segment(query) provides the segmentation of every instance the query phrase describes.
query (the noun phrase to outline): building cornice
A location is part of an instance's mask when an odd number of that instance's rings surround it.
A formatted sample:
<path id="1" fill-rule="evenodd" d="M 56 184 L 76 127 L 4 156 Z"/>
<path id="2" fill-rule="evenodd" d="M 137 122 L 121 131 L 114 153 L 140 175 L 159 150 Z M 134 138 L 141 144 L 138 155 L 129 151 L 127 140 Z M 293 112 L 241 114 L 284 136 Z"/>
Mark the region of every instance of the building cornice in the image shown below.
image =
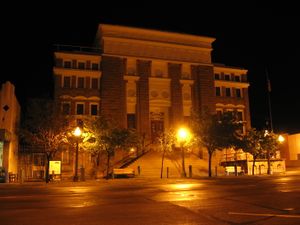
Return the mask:
<path id="1" fill-rule="evenodd" d="M 242 88 L 247 88 L 251 85 L 249 83 L 241 82 L 228 81 L 222 80 L 215 80 L 214 82 L 215 86 L 219 86 L 217 87 L 222 86 L 227 87 Z"/>
<path id="2" fill-rule="evenodd" d="M 178 33 L 172 32 L 161 31 L 149 29 L 130 27 L 122 26 L 118 25 L 100 24 L 98 28 L 98 32 L 100 32 L 100 36 L 113 37 L 119 37 L 131 39 L 137 39 L 142 40 L 162 42 L 175 44 L 182 45 L 186 45 L 202 47 L 209 47 L 209 49 L 211 45 L 215 40 L 215 38 L 195 35 Z"/>
<path id="3" fill-rule="evenodd" d="M 218 64 L 214 64 L 214 71 L 215 73 L 222 72 L 227 73 L 225 72 L 230 73 L 241 74 L 245 74 L 249 71 L 243 68 L 233 67 Z"/>

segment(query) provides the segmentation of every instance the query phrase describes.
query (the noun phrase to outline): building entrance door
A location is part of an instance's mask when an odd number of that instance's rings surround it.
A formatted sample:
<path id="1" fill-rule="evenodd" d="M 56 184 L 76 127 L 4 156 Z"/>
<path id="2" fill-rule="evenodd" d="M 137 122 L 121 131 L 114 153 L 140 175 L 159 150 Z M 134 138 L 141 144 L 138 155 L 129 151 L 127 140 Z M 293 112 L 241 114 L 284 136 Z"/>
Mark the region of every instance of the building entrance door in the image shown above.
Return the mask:
<path id="1" fill-rule="evenodd" d="M 164 132 L 164 122 L 160 120 L 152 120 L 151 123 L 151 135 L 152 143 L 157 142 L 157 138 Z"/>
<path id="2" fill-rule="evenodd" d="M 157 142 L 157 138 L 164 132 L 164 114 L 162 113 L 155 113 L 151 112 L 150 119 L 151 117 L 151 137 L 152 143 L 153 143 Z"/>

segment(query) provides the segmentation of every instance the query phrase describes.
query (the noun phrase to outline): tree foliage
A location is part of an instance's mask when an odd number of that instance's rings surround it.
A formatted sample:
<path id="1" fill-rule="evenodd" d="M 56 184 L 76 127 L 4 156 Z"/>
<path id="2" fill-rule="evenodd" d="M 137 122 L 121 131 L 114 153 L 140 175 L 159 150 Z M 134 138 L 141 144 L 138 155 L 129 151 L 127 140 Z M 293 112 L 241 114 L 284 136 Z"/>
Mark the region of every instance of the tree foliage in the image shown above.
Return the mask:
<path id="1" fill-rule="evenodd" d="M 225 148 L 232 148 L 230 147 L 238 148 L 241 144 L 241 135 L 242 124 L 237 118 L 236 112 L 225 112 L 219 117 L 215 114 L 210 114 L 206 112 L 202 113 L 194 113 L 192 123 L 194 133 L 199 144 L 200 144 L 206 148 L 209 156 L 208 161 L 208 175 L 210 178 L 212 174 L 211 169 L 211 162 L 213 153 L 217 150 L 222 150 Z"/>
<path id="2" fill-rule="evenodd" d="M 47 183 L 49 180 L 49 161 L 52 160 L 56 153 L 59 151 L 60 147 L 63 143 L 67 143 L 67 125 L 63 116 L 59 113 L 60 111 L 52 101 L 44 99 L 33 99 L 28 104 L 22 120 L 20 132 L 21 139 L 21 143 L 28 145 L 41 151 L 45 154 L 47 160 L 46 165 L 46 175 L 45 179 Z"/>
<path id="3" fill-rule="evenodd" d="M 92 155 L 96 156 L 102 152 L 106 152 L 105 153 L 107 157 L 106 177 L 108 177 L 110 172 L 110 165 L 111 157 L 114 156 L 117 149 L 128 150 L 132 147 L 136 146 L 139 142 L 139 138 L 135 130 L 120 128 L 103 116 L 92 118 L 87 119 L 84 123 L 85 125 L 86 133 L 89 133 L 89 138 L 84 144 L 84 148 L 88 151 L 92 153 Z"/>
<path id="4" fill-rule="evenodd" d="M 243 138 L 243 150 L 252 154 L 253 158 L 252 174 L 254 175 L 254 173 L 255 163 L 257 159 L 267 157 L 268 161 L 268 171 L 270 170 L 270 166 L 269 161 L 271 155 L 275 154 L 277 149 L 278 149 L 278 135 L 277 135 L 272 132 L 269 133 L 267 130 L 257 130 L 254 128 L 250 129 L 252 130 L 247 131 L 246 135 Z"/>

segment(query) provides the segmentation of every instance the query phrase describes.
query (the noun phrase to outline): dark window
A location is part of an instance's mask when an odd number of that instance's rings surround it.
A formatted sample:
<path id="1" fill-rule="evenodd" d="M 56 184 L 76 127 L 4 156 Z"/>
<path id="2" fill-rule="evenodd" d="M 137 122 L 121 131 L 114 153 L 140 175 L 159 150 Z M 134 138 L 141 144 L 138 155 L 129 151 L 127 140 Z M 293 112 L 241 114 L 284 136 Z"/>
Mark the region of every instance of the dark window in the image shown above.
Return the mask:
<path id="1" fill-rule="evenodd" d="M 91 115 L 98 115 L 98 105 L 92 104 L 91 107 Z"/>
<path id="2" fill-rule="evenodd" d="M 84 113 L 84 104 L 77 104 L 76 107 L 76 111 L 77 115 L 83 115 Z"/>
<path id="3" fill-rule="evenodd" d="M 64 81 L 63 86 L 65 88 L 70 88 L 71 86 L 71 77 L 64 77 Z"/>
<path id="4" fill-rule="evenodd" d="M 62 159 L 62 163 L 65 164 L 69 164 L 70 162 L 70 153 L 68 149 L 64 149 L 62 152 L 62 156 L 61 154 Z"/>
<path id="5" fill-rule="evenodd" d="M 219 80 L 220 78 L 220 74 L 217 74 L 216 72 L 215 76 L 215 80 Z"/>
<path id="6" fill-rule="evenodd" d="M 78 62 L 78 69 L 85 69 L 85 63 L 81 62 Z"/>
<path id="7" fill-rule="evenodd" d="M 98 89 L 98 78 L 92 78 L 92 89 Z"/>
<path id="8" fill-rule="evenodd" d="M 238 121 L 243 121 L 243 112 L 239 111 L 237 113 L 237 117 Z"/>
<path id="9" fill-rule="evenodd" d="M 241 90 L 240 89 L 236 89 L 236 96 L 237 98 L 241 98 Z"/>
<path id="10" fill-rule="evenodd" d="M 64 115 L 69 115 L 70 113 L 70 103 L 63 103 L 62 106 L 62 111 Z"/>
<path id="11" fill-rule="evenodd" d="M 240 76 L 235 76 L 235 81 L 240 82 Z"/>
<path id="12" fill-rule="evenodd" d="M 78 80 L 78 82 L 77 87 L 80 88 L 84 88 L 84 78 L 83 77 L 79 77 Z"/>
<path id="13" fill-rule="evenodd" d="M 226 96 L 229 97 L 231 96 L 231 89 L 230 88 L 226 88 Z"/>
<path id="14" fill-rule="evenodd" d="M 99 67 L 98 63 L 92 63 L 92 70 L 98 70 L 99 68 Z"/>
<path id="15" fill-rule="evenodd" d="M 127 126 L 130 130 L 131 128 L 134 129 L 136 128 L 136 119 L 135 114 L 127 114 Z"/>
<path id="16" fill-rule="evenodd" d="M 45 159 L 43 154 L 34 154 L 33 159 L 35 167 L 36 166 L 44 166 L 45 164 Z"/>
<path id="17" fill-rule="evenodd" d="M 221 88 L 219 87 L 217 87 L 215 88 L 216 92 L 216 96 L 221 96 Z"/>
<path id="18" fill-rule="evenodd" d="M 297 154 L 297 160 L 300 160 L 300 154 Z"/>
<path id="19" fill-rule="evenodd" d="M 218 120 L 221 120 L 222 112 L 221 110 L 217 110 L 217 116 Z"/>
<path id="20" fill-rule="evenodd" d="M 226 74 L 225 75 L 225 80 L 229 81 L 230 79 L 230 75 Z"/>
<path id="21" fill-rule="evenodd" d="M 62 58 L 57 58 L 56 57 L 55 62 L 56 67 L 62 67 L 63 66 L 63 62 Z"/>
<path id="22" fill-rule="evenodd" d="M 64 68 L 71 68 L 71 61 L 65 61 L 64 64 Z"/>

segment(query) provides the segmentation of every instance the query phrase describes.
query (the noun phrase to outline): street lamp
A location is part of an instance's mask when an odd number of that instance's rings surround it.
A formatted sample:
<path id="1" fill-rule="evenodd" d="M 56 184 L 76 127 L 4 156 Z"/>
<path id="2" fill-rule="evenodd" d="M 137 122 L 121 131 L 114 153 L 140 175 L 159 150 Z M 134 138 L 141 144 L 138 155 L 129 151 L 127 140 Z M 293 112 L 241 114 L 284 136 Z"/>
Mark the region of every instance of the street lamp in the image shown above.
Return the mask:
<path id="1" fill-rule="evenodd" d="M 76 146 L 75 161 L 75 173 L 73 179 L 74 182 L 77 182 L 78 180 L 78 159 L 79 143 L 79 139 L 82 133 L 81 129 L 79 127 L 75 127 L 77 128 L 73 131 L 73 135 L 75 136 L 76 140 Z"/>
<path id="2" fill-rule="evenodd" d="M 190 135 L 189 131 L 185 128 L 180 128 L 177 133 L 177 138 L 180 144 L 182 157 L 182 172 L 181 176 L 184 177 L 186 177 L 185 164 L 185 158 L 184 147 L 184 143 L 188 141 Z"/>
<path id="3" fill-rule="evenodd" d="M 279 135 L 278 138 L 279 143 L 283 143 L 285 140 L 285 138 L 281 135 Z"/>

